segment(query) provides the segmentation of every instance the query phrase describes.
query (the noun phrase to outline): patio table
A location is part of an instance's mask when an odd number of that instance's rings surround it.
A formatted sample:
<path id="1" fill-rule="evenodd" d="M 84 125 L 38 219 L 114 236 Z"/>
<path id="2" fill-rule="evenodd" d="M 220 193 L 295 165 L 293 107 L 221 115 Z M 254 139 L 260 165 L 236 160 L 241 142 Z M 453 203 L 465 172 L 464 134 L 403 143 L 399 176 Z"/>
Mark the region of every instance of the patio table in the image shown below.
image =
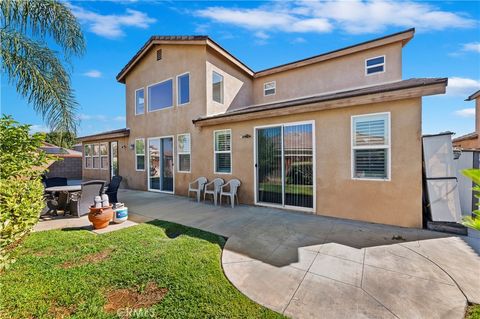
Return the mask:
<path id="1" fill-rule="evenodd" d="M 45 191 L 48 192 L 74 192 L 81 191 L 81 185 L 68 185 L 64 186 L 57 186 L 45 188 Z"/>

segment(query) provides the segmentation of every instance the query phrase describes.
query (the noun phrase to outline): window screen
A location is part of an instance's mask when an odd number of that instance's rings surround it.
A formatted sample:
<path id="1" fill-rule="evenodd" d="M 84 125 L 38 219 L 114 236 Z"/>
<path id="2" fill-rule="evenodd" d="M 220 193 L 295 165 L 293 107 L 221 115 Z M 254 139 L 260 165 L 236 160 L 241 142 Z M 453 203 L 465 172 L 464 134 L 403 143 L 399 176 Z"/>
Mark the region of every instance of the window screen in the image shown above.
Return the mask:
<path id="1" fill-rule="evenodd" d="M 390 149 L 389 132 L 389 113 L 361 116 L 354 116 L 352 120 L 352 142 L 353 178 L 380 179 L 389 179 L 389 153 Z"/>

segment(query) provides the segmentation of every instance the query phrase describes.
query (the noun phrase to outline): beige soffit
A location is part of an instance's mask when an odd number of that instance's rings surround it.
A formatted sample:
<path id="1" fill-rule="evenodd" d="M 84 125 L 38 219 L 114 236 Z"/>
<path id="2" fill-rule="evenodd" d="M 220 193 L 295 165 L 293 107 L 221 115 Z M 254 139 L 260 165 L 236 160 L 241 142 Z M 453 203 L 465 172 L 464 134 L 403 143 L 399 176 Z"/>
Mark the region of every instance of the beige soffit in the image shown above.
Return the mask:
<path id="1" fill-rule="evenodd" d="M 444 93 L 448 82 L 448 78 L 419 78 L 401 81 L 359 89 L 340 91 L 342 92 L 329 93 L 308 97 L 273 103 L 249 106 L 244 108 L 233 110 L 225 113 L 193 120 L 193 124 L 200 127 L 235 121 L 235 122 L 268 117 L 311 112 L 366 104 L 405 99 Z"/>
<path id="2" fill-rule="evenodd" d="M 168 44 L 177 44 L 204 45 L 208 46 L 249 75 L 256 78 L 301 67 L 361 51 L 401 41 L 403 46 L 413 38 L 415 32 L 414 28 L 407 30 L 353 45 L 311 57 L 296 61 L 255 72 L 209 37 L 204 35 L 192 36 L 152 36 L 122 69 L 118 74 L 116 78 L 118 82 L 125 83 L 125 78 L 128 73 L 143 56 L 155 45 Z"/>
<path id="3" fill-rule="evenodd" d="M 79 137 L 78 136 L 77 141 L 84 143 L 86 142 L 93 141 L 103 140 L 116 138 L 127 137 L 129 136 L 130 132 L 131 131 L 127 128 L 123 128 L 121 129 L 103 132 L 96 134 Z"/>

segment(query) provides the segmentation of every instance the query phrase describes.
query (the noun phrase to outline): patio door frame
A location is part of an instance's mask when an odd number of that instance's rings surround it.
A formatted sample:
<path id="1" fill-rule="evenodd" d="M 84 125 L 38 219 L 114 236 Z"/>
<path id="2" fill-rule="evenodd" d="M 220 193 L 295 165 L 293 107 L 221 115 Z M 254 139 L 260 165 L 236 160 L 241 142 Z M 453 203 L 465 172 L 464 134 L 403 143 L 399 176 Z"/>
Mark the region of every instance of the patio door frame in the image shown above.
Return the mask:
<path id="1" fill-rule="evenodd" d="M 312 213 L 316 213 L 316 142 L 315 137 L 316 133 L 315 128 L 315 120 L 309 120 L 305 121 L 289 122 L 284 122 L 267 125 L 257 126 L 253 127 L 254 133 L 253 149 L 254 159 L 253 171 L 254 179 L 254 201 L 255 205 L 268 207 L 281 208 Z M 303 207 L 297 206 L 285 205 L 285 183 L 284 150 L 284 141 L 283 137 L 284 131 L 284 126 L 306 125 L 304 124 L 308 124 L 312 125 L 312 149 L 313 191 L 313 203 L 312 208 Z M 258 170 L 257 147 L 257 143 L 258 139 L 257 134 L 257 129 L 271 128 L 274 127 L 281 127 L 281 155 L 282 177 L 282 204 L 277 204 L 262 202 L 258 201 Z"/>
<path id="2" fill-rule="evenodd" d="M 163 193 L 170 194 L 175 194 L 175 140 L 175 136 L 173 135 L 165 135 L 167 136 L 151 137 L 147 138 L 146 149 L 147 161 L 147 165 L 146 169 L 147 173 L 147 187 L 148 191 Z M 155 189 L 150 188 L 150 151 L 149 146 L 150 140 L 154 140 L 156 139 L 160 140 L 166 138 L 171 138 L 172 140 L 172 166 L 173 190 L 171 191 L 166 191 Z M 159 149 L 159 162 L 162 155 Z M 162 178 L 162 176 L 159 177 Z M 161 148 L 161 143 L 160 146 Z"/>

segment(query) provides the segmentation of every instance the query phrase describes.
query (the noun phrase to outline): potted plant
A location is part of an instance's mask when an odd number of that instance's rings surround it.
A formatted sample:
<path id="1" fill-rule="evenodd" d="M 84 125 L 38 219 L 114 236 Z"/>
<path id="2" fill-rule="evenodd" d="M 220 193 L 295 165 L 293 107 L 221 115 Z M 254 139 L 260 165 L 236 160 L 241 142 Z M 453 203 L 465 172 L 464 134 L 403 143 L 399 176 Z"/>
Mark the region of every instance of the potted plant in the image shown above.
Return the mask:
<path id="1" fill-rule="evenodd" d="M 468 231 L 468 236 L 471 237 L 480 239 L 480 209 L 476 209 L 472 212 L 472 216 L 467 216 L 462 219 L 462 224 L 467 227 Z M 462 171 L 463 174 L 468 177 L 473 181 L 474 185 L 472 189 L 475 194 L 475 198 L 480 199 L 480 169 L 467 169 Z M 478 208 L 480 205 L 479 203 L 475 203 Z"/>
<path id="2" fill-rule="evenodd" d="M 88 215 L 88 217 L 89 221 L 93 224 L 93 228 L 95 229 L 99 229 L 106 228 L 109 224 L 113 217 L 114 212 L 112 208 L 112 205 L 96 208 L 93 206 L 90 207 L 90 211 Z"/>

